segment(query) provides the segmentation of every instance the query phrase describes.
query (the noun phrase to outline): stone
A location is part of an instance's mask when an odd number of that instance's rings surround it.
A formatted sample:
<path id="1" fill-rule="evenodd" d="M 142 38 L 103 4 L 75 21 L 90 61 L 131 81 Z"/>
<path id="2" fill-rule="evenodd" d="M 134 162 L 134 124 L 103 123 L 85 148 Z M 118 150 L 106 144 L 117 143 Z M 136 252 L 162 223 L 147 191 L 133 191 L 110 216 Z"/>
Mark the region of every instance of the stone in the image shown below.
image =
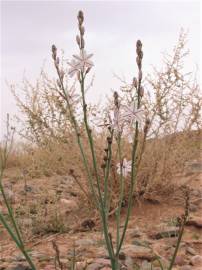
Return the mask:
<path id="1" fill-rule="evenodd" d="M 194 172 L 192 173 L 198 172 L 202 172 L 202 164 L 201 162 L 196 160 L 191 160 L 193 161 L 187 161 L 185 164 L 185 170 L 188 172 Z"/>
<path id="2" fill-rule="evenodd" d="M 111 269 L 111 263 L 109 259 L 99 258 L 95 260 L 94 260 L 92 264 L 91 262 L 91 264 L 87 266 L 86 270 L 97 270 L 101 269 L 103 270 L 107 270 Z"/>
<path id="3" fill-rule="evenodd" d="M 197 212 L 198 208 L 197 206 L 192 203 L 191 203 L 189 207 L 189 211 L 192 212 Z"/>
<path id="4" fill-rule="evenodd" d="M 97 263 L 93 263 L 89 265 L 86 267 L 86 270 L 101 270 L 99 269 L 103 266 L 101 264 Z"/>
<path id="5" fill-rule="evenodd" d="M 55 270 L 55 267 L 51 265 L 46 265 L 44 269 L 45 270 Z"/>
<path id="6" fill-rule="evenodd" d="M 186 264 L 186 258 L 184 254 L 180 254 L 176 256 L 175 261 L 175 265 L 177 265 L 182 266 Z"/>
<path id="7" fill-rule="evenodd" d="M 109 259 L 99 258 L 97 259 L 93 262 L 98 263 L 105 266 L 111 266 L 111 263 Z"/>
<path id="8" fill-rule="evenodd" d="M 145 240 L 144 241 L 142 240 L 136 240 L 132 241 L 132 244 L 138 246 L 149 247 L 151 244 L 149 241 Z"/>
<path id="9" fill-rule="evenodd" d="M 124 264 L 126 265 L 127 269 L 128 270 L 133 270 L 134 268 L 134 263 L 131 257 L 130 256 L 126 256 L 126 258 Z"/>
<path id="10" fill-rule="evenodd" d="M 75 267 L 75 269 L 80 270 L 86 269 L 87 263 L 86 261 L 82 261 L 80 262 L 76 262 Z"/>
<path id="11" fill-rule="evenodd" d="M 202 196 L 200 195 L 202 195 L 200 190 L 196 189 L 191 192 L 192 196 L 199 198 Z"/>
<path id="12" fill-rule="evenodd" d="M 95 245 L 96 243 L 96 241 L 92 239 L 84 238 L 86 239 L 79 239 L 75 241 L 75 245 L 80 246 L 84 246 Z"/>
<path id="13" fill-rule="evenodd" d="M 191 217 L 186 223 L 187 226 L 193 226 L 197 228 L 202 228 L 202 218 L 200 217 Z"/>
<path id="14" fill-rule="evenodd" d="M 152 263 L 154 267 L 160 267 L 160 265 L 159 261 L 160 261 L 163 266 L 163 268 L 167 269 L 169 267 L 170 263 L 170 262 L 163 257 L 162 257 L 160 258 L 158 259 L 160 260 L 156 260 L 152 262 L 154 263 Z"/>
<path id="15" fill-rule="evenodd" d="M 192 257 L 190 261 L 191 265 L 199 267 L 199 266 L 202 267 L 202 256 L 200 255 L 196 255 Z"/>
<path id="16" fill-rule="evenodd" d="M 140 228 L 137 228 L 133 229 L 128 229 L 127 234 L 128 232 L 128 235 L 132 238 L 139 238 L 142 234 L 139 229 Z"/>
<path id="17" fill-rule="evenodd" d="M 13 191 L 7 188 L 4 188 L 5 195 L 8 200 L 12 203 L 15 203 L 16 199 L 15 195 Z M 3 196 L 0 192 L 0 202 L 3 201 Z"/>
<path id="18" fill-rule="evenodd" d="M 14 256 L 13 260 L 19 262 L 21 262 L 26 261 L 26 260 L 23 254 L 18 254 Z"/>
<path id="19" fill-rule="evenodd" d="M 192 266 L 188 265 L 185 265 L 181 266 L 180 270 L 192 270 Z"/>
<path id="20" fill-rule="evenodd" d="M 151 270 L 152 266 L 151 267 L 151 263 L 147 262 L 149 261 L 144 260 L 141 265 L 141 269 L 144 270 Z"/>
<path id="21" fill-rule="evenodd" d="M 186 250 L 187 253 L 191 255 L 196 255 L 196 251 L 191 247 L 187 247 Z"/>
<path id="22" fill-rule="evenodd" d="M 199 208 L 202 203 L 202 198 L 198 198 L 198 199 L 193 200 L 192 203 L 193 204 L 196 206 L 199 206 Z"/>
<path id="23" fill-rule="evenodd" d="M 31 227 L 32 225 L 32 219 L 30 218 L 24 218 L 22 219 L 21 219 L 17 222 L 19 222 L 19 225 L 24 225 L 26 227 Z"/>
<path id="24" fill-rule="evenodd" d="M 24 190 L 26 192 L 33 192 L 33 187 L 28 185 L 25 185 Z"/>
<path id="25" fill-rule="evenodd" d="M 72 212 L 77 211 L 79 208 L 77 202 L 75 200 L 67 199 L 60 199 L 60 208 L 63 213 L 63 210 L 66 214 Z"/>
<path id="26" fill-rule="evenodd" d="M 148 235 L 153 239 L 158 240 L 164 238 L 177 237 L 179 233 L 179 228 L 174 226 L 170 226 L 168 227 L 167 227 L 161 230 L 156 231 L 158 232 L 153 232 Z"/>
<path id="27" fill-rule="evenodd" d="M 14 265 L 8 266 L 10 267 L 6 270 L 32 270 L 30 267 L 22 264 L 16 264 L 18 265 Z"/>
<path id="28" fill-rule="evenodd" d="M 144 259 L 150 261 L 155 259 L 156 257 L 157 256 L 153 253 L 152 249 L 145 247 L 139 246 L 135 246 L 131 244 L 130 244 L 123 246 L 122 250 L 125 254 L 133 259 Z"/>

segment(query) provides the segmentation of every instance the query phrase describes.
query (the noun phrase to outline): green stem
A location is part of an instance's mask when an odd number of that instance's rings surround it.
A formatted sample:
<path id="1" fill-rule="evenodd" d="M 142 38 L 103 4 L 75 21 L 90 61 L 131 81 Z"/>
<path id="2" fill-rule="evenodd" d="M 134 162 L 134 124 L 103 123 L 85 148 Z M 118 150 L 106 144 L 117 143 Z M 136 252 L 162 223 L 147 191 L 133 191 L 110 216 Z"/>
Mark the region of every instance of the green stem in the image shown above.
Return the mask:
<path id="1" fill-rule="evenodd" d="M 69 99 L 64 87 L 63 80 L 61 79 L 60 72 L 58 68 L 56 68 L 57 72 L 60 82 L 62 88 L 63 94 L 67 103 L 68 111 L 69 109 L 70 118 L 72 122 L 75 132 L 77 140 L 78 145 L 80 150 L 83 162 L 88 178 L 89 184 L 90 184 L 91 192 L 94 198 L 94 202 L 97 209 L 99 209 L 99 205 L 97 196 L 93 184 L 92 176 L 90 172 L 88 162 L 84 152 L 82 143 L 80 138 L 78 126 L 75 118 L 72 112 L 70 102 L 69 104 Z"/>
<path id="2" fill-rule="evenodd" d="M 128 224 L 130 216 L 132 205 L 132 201 L 134 188 L 136 181 L 137 170 L 136 161 L 136 155 L 138 143 L 138 136 L 139 134 L 138 123 L 136 120 L 135 129 L 135 133 L 133 141 L 132 158 L 132 164 L 131 179 L 129 195 L 129 198 L 127 211 L 126 218 L 123 231 L 122 234 L 118 249 L 117 248 L 116 254 L 119 254 L 121 248 L 124 240 Z M 138 98 L 137 109 L 141 108 L 140 107 L 141 98 L 140 95 L 141 83 L 141 79 L 139 79 L 138 84 L 137 92 L 138 94 Z"/>
<path id="3" fill-rule="evenodd" d="M 30 257 L 24 248 L 24 246 L 22 246 L 18 239 L 15 235 L 11 228 L 10 227 L 7 223 L 5 219 L 1 213 L 0 214 L 0 220 L 3 225 L 9 234 L 16 244 L 17 246 L 21 251 L 25 257 L 30 266 L 31 266 L 32 270 L 36 270 L 36 268 L 32 261 Z"/>
<path id="4" fill-rule="evenodd" d="M 173 266 L 175 262 L 175 261 L 179 248 L 182 238 L 184 230 L 184 226 L 186 222 L 186 217 L 181 227 L 178 238 L 176 247 L 174 253 L 172 257 L 171 262 L 168 268 L 168 270 L 172 270 Z"/>
<path id="5" fill-rule="evenodd" d="M 129 198 L 127 211 L 126 218 L 125 222 L 124 227 L 121 238 L 118 248 L 116 252 L 116 255 L 120 254 L 119 253 L 124 240 L 128 224 L 131 211 L 132 205 L 132 200 L 134 187 L 135 183 L 136 175 L 135 163 L 136 153 L 138 141 L 138 123 L 136 120 L 136 127 L 134 139 L 132 154 L 132 164 L 131 179 L 129 195 Z"/>
<path id="6" fill-rule="evenodd" d="M 118 208 L 116 213 L 117 221 L 117 233 L 116 246 L 117 244 L 116 251 L 117 251 L 119 247 L 120 237 L 120 219 L 122 203 L 124 194 L 124 190 L 123 173 L 123 169 L 122 165 L 123 159 L 122 161 L 121 144 L 121 138 L 119 134 L 118 138 L 118 142 L 117 140 L 118 146 L 118 152 L 120 167 L 120 193 L 119 197 Z M 116 255 L 118 256 L 119 254 L 117 253 Z"/>
<path id="7" fill-rule="evenodd" d="M 110 206 L 110 202 L 108 196 L 108 192 L 109 186 L 108 188 L 109 176 L 110 168 L 111 164 L 112 154 L 112 144 L 109 144 L 108 149 L 108 156 L 107 165 L 105 173 L 104 184 L 104 206 L 106 210 L 107 219 L 108 219 L 108 215 Z M 113 130 L 111 136 L 112 142 L 113 140 Z"/>
<path id="8" fill-rule="evenodd" d="M 1 177 L 2 179 L 2 174 L 0 177 L 0 192 L 2 193 L 3 199 L 7 208 L 9 215 L 10 218 L 13 225 L 18 238 L 20 243 L 21 243 L 22 246 L 24 246 L 19 230 L 14 217 L 13 214 L 13 212 L 9 202 L 7 199 L 5 192 L 3 187 Z"/>
<path id="9" fill-rule="evenodd" d="M 93 163 L 94 171 L 95 171 L 97 187 L 98 191 L 98 196 L 100 205 L 99 210 L 100 210 L 100 214 L 102 221 L 105 239 L 107 246 L 112 265 L 113 267 L 115 259 L 114 258 L 114 253 L 112 243 L 110 242 L 108 230 L 108 226 L 106 216 L 106 209 L 105 209 L 103 200 L 101 192 L 100 183 L 100 179 L 98 174 L 97 161 L 96 159 L 94 147 L 93 140 L 90 128 L 89 128 L 87 116 L 87 107 L 85 99 L 84 81 L 85 79 L 83 72 L 81 72 L 81 78 L 80 82 L 82 97 L 82 103 L 84 118 L 84 122 L 87 134 L 91 152 Z"/>

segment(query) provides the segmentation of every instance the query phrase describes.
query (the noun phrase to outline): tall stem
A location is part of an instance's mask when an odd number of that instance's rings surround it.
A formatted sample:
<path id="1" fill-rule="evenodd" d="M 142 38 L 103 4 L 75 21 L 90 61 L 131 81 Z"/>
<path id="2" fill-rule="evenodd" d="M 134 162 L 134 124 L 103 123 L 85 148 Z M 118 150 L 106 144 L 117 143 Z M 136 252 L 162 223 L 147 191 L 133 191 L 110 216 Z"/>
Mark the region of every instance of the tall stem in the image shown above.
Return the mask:
<path id="1" fill-rule="evenodd" d="M 122 164 L 123 160 L 122 161 L 121 144 L 121 137 L 119 133 L 117 142 L 118 146 L 118 152 L 120 168 L 120 192 L 118 204 L 118 208 L 116 212 L 117 225 L 117 229 L 116 250 L 117 251 L 119 247 L 120 237 L 120 219 L 122 203 L 123 202 L 124 190 L 123 172 L 123 168 Z M 117 255 L 118 257 L 118 254 Z"/>
<path id="2" fill-rule="evenodd" d="M 109 237 L 108 227 L 106 215 L 106 209 L 105 209 L 101 191 L 100 184 L 100 178 L 98 172 L 97 163 L 94 146 L 92 135 L 92 133 L 90 129 L 88 124 L 87 111 L 87 105 L 85 99 L 85 89 L 84 85 L 85 79 L 83 72 L 81 72 L 80 87 L 81 87 L 82 99 L 82 103 L 84 118 L 84 122 L 87 134 L 91 152 L 96 179 L 97 186 L 99 199 L 98 198 L 100 206 L 99 208 L 100 210 L 100 214 L 102 221 L 105 239 L 107 246 L 107 247 L 112 264 L 113 266 L 114 262 L 114 253 L 112 244 Z"/>

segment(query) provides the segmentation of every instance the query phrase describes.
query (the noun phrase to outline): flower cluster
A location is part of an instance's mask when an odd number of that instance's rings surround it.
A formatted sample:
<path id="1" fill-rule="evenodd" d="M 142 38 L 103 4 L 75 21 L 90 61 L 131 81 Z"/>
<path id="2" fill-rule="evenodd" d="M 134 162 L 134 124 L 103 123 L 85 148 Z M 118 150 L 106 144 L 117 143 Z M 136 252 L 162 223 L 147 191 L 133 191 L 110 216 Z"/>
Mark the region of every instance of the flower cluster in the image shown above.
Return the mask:
<path id="1" fill-rule="evenodd" d="M 132 172 L 131 171 L 132 161 L 128 161 L 124 158 L 122 162 L 123 163 L 118 163 L 117 166 L 117 172 L 118 174 L 122 174 L 124 176 L 122 177 L 127 177 L 128 173 Z"/>
<path id="2" fill-rule="evenodd" d="M 80 55 L 73 55 L 73 58 L 70 63 L 69 61 L 68 63 L 70 67 L 69 71 L 68 73 L 70 77 L 72 77 L 80 71 L 84 73 L 85 71 L 87 74 L 94 65 L 92 61 L 89 59 L 94 55 L 92 54 L 87 54 L 85 50 L 81 50 Z"/>
<path id="3" fill-rule="evenodd" d="M 70 67 L 69 71 L 68 73 L 70 77 L 74 77 L 72 76 L 77 75 L 81 72 L 87 74 L 91 69 L 94 65 L 92 61 L 89 59 L 94 55 L 92 54 L 87 54 L 85 50 L 84 51 L 85 43 L 84 37 L 85 29 L 83 25 L 84 20 L 84 16 L 82 11 L 79 11 L 77 18 L 78 20 L 79 35 L 76 36 L 76 41 L 79 47 L 80 51 L 80 55 L 73 55 L 73 58 L 70 63 L 69 61 L 68 63 Z"/>

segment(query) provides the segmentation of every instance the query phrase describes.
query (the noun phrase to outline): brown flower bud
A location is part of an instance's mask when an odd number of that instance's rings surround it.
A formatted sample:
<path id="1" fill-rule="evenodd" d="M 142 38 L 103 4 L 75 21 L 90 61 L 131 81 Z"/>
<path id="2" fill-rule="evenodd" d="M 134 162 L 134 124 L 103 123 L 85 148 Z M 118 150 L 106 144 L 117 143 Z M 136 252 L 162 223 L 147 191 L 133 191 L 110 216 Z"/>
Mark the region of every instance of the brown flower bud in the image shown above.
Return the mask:
<path id="1" fill-rule="evenodd" d="M 142 71 L 140 69 L 139 71 L 138 78 L 140 82 L 142 79 Z"/>
<path id="2" fill-rule="evenodd" d="M 62 82 L 64 78 L 64 76 L 65 74 L 63 69 L 61 69 L 60 71 L 60 75 Z"/>
<path id="3" fill-rule="evenodd" d="M 143 57 L 143 52 L 141 50 L 138 54 L 139 58 L 142 59 Z"/>
<path id="4" fill-rule="evenodd" d="M 141 85 L 140 90 L 140 97 L 143 97 L 144 93 L 144 89 Z"/>
<path id="5" fill-rule="evenodd" d="M 57 79 L 57 84 L 59 88 L 61 88 L 61 84 L 59 79 Z"/>
<path id="6" fill-rule="evenodd" d="M 82 36 L 84 35 L 85 31 L 85 30 L 84 26 L 80 26 L 80 32 Z"/>
<path id="7" fill-rule="evenodd" d="M 90 72 L 91 68 L 92 67 L 88 67 L 86 71 L 86 74 Z"/>
<path id="8" fill-rule="evenodd" d="M 144 132 L 146 135 L 149 129 L 150 125 L 151 122 L 149 118 L 147 118 L 145 124 L 144 128 Z"/>
<path id="9" fill-rule="evenodd" d="M 55 45 L 53 43 L 52 48 L 52 53 L 58 52 L 57 51 L 57 49 Z"/>
<path id="10" fill-rule="evenodd" d="M 57 65 L 58 66 L 60 62 L 60 60 L 58 56 L 55 61 L 55 65 Z"/>
<path id="11" fill-rule="evenodd" d="M 81 41 L 81 49 L 84 49 L 85 45 L 85 42 L 82 36 Z"/>
<path id="12" fill-rule="evenodd" d="M 133 80 L 133 85 L 136 89 L 138 84 L 136 77 L 134 77 Z"/>
<path id="13" fill-rule="evenodd" d="M 78 45 L 79 47 L 80 45 L 80 41 L 81 43 L 79 35 L 76 36 L 76 41 Z"/>
<path id="14" fill-rule="evenodd" d="M 79 22 L 81 22 L 81 24 L 82 24 L 84 20 L 84 16 L 83 11 L 80 10 L 78 13 L 77 19 L 78 17 Z"/>
<path id="15" fill-rule="evenodd" d="M 136 62 L 138 66 L 139 69 L 141 69 L 141 60 L 138 56 L 136 58 Z"/>
<path id="16" fill-rule="evenodd" d="M 77 72 L 77 78 L 79 82 L 80 80 L 80 71 Z"/>
<path id="17" fill-rule="evenodd" d="M 142 44 L 140 40 L 137 40 L 136 45 L 136 54 L 137 52 L 138 56 L 142 48 Z"/>
<path id="18" fill-rule="evenodd" d="M 52 45 L 52 57 L 55 61 L 56 59 L 57 53 L 57 49 L 55 45 Z"/>

